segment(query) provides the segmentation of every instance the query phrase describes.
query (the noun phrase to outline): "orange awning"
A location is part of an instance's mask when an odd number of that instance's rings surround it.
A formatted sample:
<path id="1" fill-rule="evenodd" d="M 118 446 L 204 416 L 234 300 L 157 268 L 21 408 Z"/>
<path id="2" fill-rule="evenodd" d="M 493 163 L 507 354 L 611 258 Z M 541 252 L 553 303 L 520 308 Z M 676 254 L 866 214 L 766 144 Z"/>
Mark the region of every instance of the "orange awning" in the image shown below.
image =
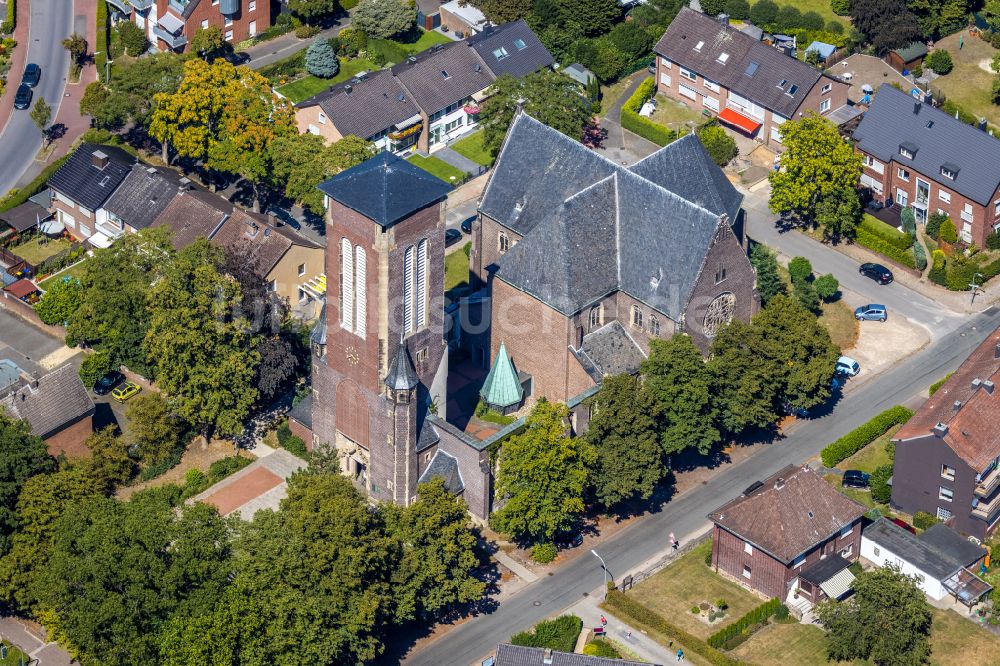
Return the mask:
<path id="1" fill-rule="evenodd" d="M 742 114 L 727 106 L 718 116 L 719 120 L 748 134 L 753 134 L 761 127 L 761 123 L 758 122 L 749 117 Z"/>

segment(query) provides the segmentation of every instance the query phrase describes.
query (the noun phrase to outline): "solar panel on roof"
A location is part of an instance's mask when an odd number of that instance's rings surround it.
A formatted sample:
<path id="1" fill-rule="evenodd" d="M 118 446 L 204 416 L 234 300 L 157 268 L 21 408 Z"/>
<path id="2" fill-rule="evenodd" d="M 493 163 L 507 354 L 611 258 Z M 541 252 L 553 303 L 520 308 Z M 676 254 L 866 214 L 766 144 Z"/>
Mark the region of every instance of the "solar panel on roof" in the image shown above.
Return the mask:
<path id="1" fill-rule="evenodd" d="M 752 77 L 756 72 L 758 68 L 758 63 L 754 62 L 750 62 L 746 68 L 745 73 L 748 77 Z"/>

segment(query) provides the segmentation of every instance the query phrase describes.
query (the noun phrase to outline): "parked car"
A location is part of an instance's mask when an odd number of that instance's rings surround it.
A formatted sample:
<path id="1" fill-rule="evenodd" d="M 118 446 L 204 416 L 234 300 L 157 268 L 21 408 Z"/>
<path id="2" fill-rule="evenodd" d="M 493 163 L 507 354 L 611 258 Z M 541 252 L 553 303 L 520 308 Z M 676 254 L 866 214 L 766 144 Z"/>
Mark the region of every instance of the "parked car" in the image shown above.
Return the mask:
<path id="1" fill-rule="evenodd" d="M 137 394 L 141 391 L 141 388 L 138 384 L 128 381 L 120 386 L 112 390 L 111 394 L 113 398 L 120 402 L 124 402 Z"/>
<path id="2" fill-rule="evenodd" d="M 859 273 L 874 280 L 880 284 L 886 285 L 893 282 L 893 275 L 891 271 L 883 265 L 875 263 L 863 263 L 859 269 Z"/>
<path id="3" fill-rule="evenodd" d="M 870 304 L 857 307 L 854 313 L 857 321 L 870 320 L 885 322 L 887 319 L 887 309 L 884 305 L 876 304 Z"/>
<path id="4" fill-rule="evenodd" d="M 847 356 L 841 356 L 838 360 L 835 369 L 835 373 L 843 376 L 852 377 L 860 373 L 861 368 L 857 361 Z"/>
<path id="5" fill-rule="evenodd" d="M 913 526 L 899 518 L 890 518 L 891 522 L 913 534 L 917 533 L 915 528 Z"/>
<path id="6" fill-rule="evenodd" d="M 462 221 L 461 226 L 462 233 L 471 234 L 472 230 L 472 225 L 478 217 L 474 215 Z"/>
<path id="7" fill-rule="evenodd" d="M 14 108 L 22 110 L 27 109 L 30 105 L 32 100 L 33 94 L 32 88 L 22 83 L 17 89 L 14 102 Z"/>
<path id="8" fill-rule="evenodd" d="M 583 543 L 583 534 L 579 531 L 573 531 L 558 534 L 554 540 L 557 547 L 562 550 L 578 547 Z"/>
<path id="9" fill-rule="evenodd" d="M 125 379 L 121 372 L 115 371 L 111 371 L 96 381 L 93 391 L 97 395 L 102 396 L 107 394 L 119 385 Z"/>
<path id="10" fill-rule="evenodd" d="M 36 64 L 31 63 L 26 66 L 22 76 L 21 84 L 32 88 L 36 87 L 40 80 L 41 72 L 41 68 Z"/>
<path id="11" fill-rule="evenodd" d="M 450 246 L 462 239 L 462 234 L 459 230 L 455 229 L 447 229 L 445 235 L 445 245 Z"/>
<path id="12" fill-rule="evenodd" d="M 868 473 L 858 470 L 848 470 L 844 472 L 842 480 L 842 486 L 852 488 L 868 488 L 870 476 Z"/>

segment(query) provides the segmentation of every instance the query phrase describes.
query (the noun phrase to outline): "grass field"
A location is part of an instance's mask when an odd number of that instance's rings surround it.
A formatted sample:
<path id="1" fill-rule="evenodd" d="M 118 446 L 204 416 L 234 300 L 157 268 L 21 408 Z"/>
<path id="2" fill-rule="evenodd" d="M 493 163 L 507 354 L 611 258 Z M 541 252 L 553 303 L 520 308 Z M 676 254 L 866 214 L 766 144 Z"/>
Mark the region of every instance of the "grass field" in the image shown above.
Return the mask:
<path id="1" fill-rule="evenodd" d="M 827 329 L 834 344 L 841 350 L 846 350 L 855 346 L 859 333 L 859 324 L 849 306 L 840 299 L 834 302 L 821 304 L 822 313 L 819 320 Z"/>
<path id="2" fill-rule="evenodd" d="M 414 155 L 406 159 L 413 164 L 425 170 L 444 181 L 450 183 L 454 183 L 462 179 L 466 174 L 462 171 L 438 158 L 432 156 L 426 157 L 418 155 Z"/>
<path id="3" fill-rule="evenodd" d="M 0 658 L 0 666 L 18 666 L 27 665 L 29 662 L 29 657 L 20 649 L 6 641 L 3 641 L 3 645 L 5 645 L 7 649 L 7 654 L 6 658 Z"/>
<path id="4" fill-rule="evenodd" d="M 484 147 L 483 142 L 484 131 L 480 130 L 468 135 L 450 145 L 451 149 L 469 159 L 485 167 L 491 166 L 494 159 Z"/>
<path id="5" fill-rule="evenodd" d="M 277 88 L 276 91 L 294 103 L 298 103 L 326 90 L 333 85 L 348 80 L 363 71 L 374 71 L 380 68 L 371 61 L 364 58 L 349 60 L 341 60 L 341 68 L 337 75 L 329 79 L 323 79 L 314 76 L 308 75 Z"/>
<path id="6" fill-rule="evenodd" d="M 636 586 L 630 593 L 635 600 L 666 618 L 678 627 L 698 637 L 705 639 L 710 635 L 762 603 L 762 599 L 720 576 L 704 563 L 705 557 L 711 548 L 711 542 L 707 541 L 694 550 L 652 577 Z M 713 603 L 720 598 L 725 599 L 729 607 L 725 618 L 710 625 L 691 612 L 691 608 L 703 602 Z"/>
<path id="7" fill-rule="evenodd" d="M 453 289 L 467 286 L 469 282 L 469 258 L 463 248 L 445 255 L 445 279 L 444 288 L 446 293 Z M 467 246 L 472 243 L 466 243 Z"/>
<path id="8" fill-rule="evenodd" d="M 79 261 L 71 266 L 56 274 L 50 276 L 38 283 L 42 289 L 46 289 L 52 285 L 54 280 L 58 280 L 68 276 L 68 277 L 79 278 L 86 264 L 85 265 L 86 258 L 82 261 Z"/>
<path id="9" fill-rule="evenodd" d="M 887 449 L 887 445 L 901 426 L 895 426 L 857 453 L 841 462 L 837 467 L 845 470 L 854 469 L 872 473 L 877 467 L 891 463 Z"/>
<path id="10" fill-rule="evenodd" d="M 43 236 L 37 236 L 22 244 L 10 248 L 10 251 L 25 260 L 36 265 L 62 251 L 70 248 L 72 244 L 69 240 L 63 238 L 55 239 L 49 239 Z"/>
<path id="11" fill-rule="evenodd" d="M 932 86 L 941 90 L 948 100 L 952 101 L 966 111 L 980 117 L 984 117 L 994 125 L 1000 125 L 1000 107 L 991 103 L 990 96 L 994 74 L 980 67 L 980 62 L 991 60 L 997 50 L 977 37 L 971 37 L 964 30 L 937 41 L 936 47 L 945 49 L 951 54 L 954 64 L 953 70 L 948 74 L 937 78 L 932 82 Z M 959 49 L 959 39 L 963 40 L 963 47 Z"/>
<path id="12" fill-rule="evenodd" d="M 691 109 L 683 103 L 669 98 L 662 94 L 656 94 L 657 108 L 649 119 L 672 130 L 676 130 L 688 123 L 701 124 L 705 119 L 699 112 Z"/>
<path id="13" fill-rule="evenodd" d="M 415 54 L 427 49 L 437 44 L 444 44 L 451 43 L 453 40 L 439 32 L 422 30 L 419 38 L 415 41 L 407 43 L 401 42 L 397 40 L 395 42 L 409 54 Z"/>
<path id="14" fill-rule="evenodd" d="M 842 23 L 847 28 L 851 27 L 847 17 L 840 17 L 833 13 L 831 9 L 829 0 L 775 0 L 776 4 L 781 7 L 788 5 L 794 6 L 803 14 L 811 11 L 815 11 L 823 17 L 825 21 L 836 20 Z M 804 44 L 803 47 L 808 45 Z"/>

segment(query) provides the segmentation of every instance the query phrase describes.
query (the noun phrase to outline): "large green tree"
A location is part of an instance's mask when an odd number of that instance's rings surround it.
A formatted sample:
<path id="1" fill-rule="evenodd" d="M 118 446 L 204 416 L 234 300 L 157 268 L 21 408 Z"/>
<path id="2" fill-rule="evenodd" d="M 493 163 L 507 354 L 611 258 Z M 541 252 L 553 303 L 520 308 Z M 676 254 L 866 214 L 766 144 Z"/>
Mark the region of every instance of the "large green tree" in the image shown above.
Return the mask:
<path id="1" fill-rule="evenodd" d="M 471 4 L 478 9 L 492 22 L 499 25 L 523 18 L 531 12 L 533 5 L 533 0 L 460 0 L 460 4 Z"/>
<path id="2" fill-rule="evenodd" d="M 371 38 L 390 39 L 413 29 L 416 21 L 416 10 L 413 4 L 404 0 L 362 0 L 358 4 L 352 17 L 352 23 L 363 31 Z"/>
<path id="3" fill-rule="evenodd" d="M 600 390 L 593 398 L 592 413 L 586 436 L 597 454 L 590 481 L 597 499 L 604 507 L 611 507 L 635 498 L 648 499 L 665 473 L 664 455 L 657 433 L 657 423 L 653 416 L 654 403 L 637 378 L 627 374 L 605 377 Z"/>
<path id="4" fill-rule="evenodd" d="M 133 107 L 131 101 L 127 96 L 117 93 L 100 81 L 96 81 L 87 85 L 80 101 L 80 114 L 90 116 L 92 126 L 100 129 L 115 130 L 123 127 L 133 113 Z"/>
<path id="5" fill-rule="evenodd" d="M 915 578 L 902 574 L 898 568 L 890 565 L 868 570 L 858 574 L 853 584 L 854 596 L 844 602 L 826 601 L 817 606 L 817 615 L 827 631 L 827 654 L 829 659 L 842 661 L 869 660 L 879 666 L 918 666 L 926 663 L 930 654 L 930 633 L 933 615 L 923 592 Z"/>
<path id="6" fill-rule="evenodd" d="M 484 129 L 484 147 L 495 156 L 498 151 L 520 104 L 526 112 L 536 119 L 576 140 L 581 140 L 585 126 L 593 117 L 579 85 L 568 77 L 546 70 L 517 79 L 507 74 L 497 79 L 491 88 L 491 95 L 483 104 L 480 121 Z"/>
<path id="7" fill-rule="evenodd" d="M 788 292 L 786 285 L 780 274 L 776 257 L 773 251 L 762 243 L 755 242 L 751 245 L 750 254 L 750 260 L 756 272 L 756 286 L 762 301 L 765 306 L 774 296 Z"/>
<path id="8" fill-rule="evenodd" d="M 289 10 L 309 23 L 317 22 L 321 19 L 341 11 L 341 5 L 339 0 L 289 0 L 288 5 Z"/>
<path id="9" fill-rule="evenodd" d="M 147 465 L 155 465 L 169 459 L 183 444 L 183 437 L 185 430 L 185 424 L 173 411 L 165 398 L 159 392 L 151 392 L 133 398 L 128 404 L 126 415 L 129 425 L 130 438 L 137 450 L 139 458 Z"/>
<path id="10" fill-rule="evenodd" d="M 556 0 L 563 20 L 573 33 L 584 36 L 595 36 L 602 35 L 608 32 L 621 15 L 621 8 L 616 0 Z"/>
<path id="11" fill-rule="evenodd" d="M 693 447 L 705 455 L 720 441 L 720 434 L 716 424 L 717 414 L 712 392 L 711 375 L 703 357 L 689 336 L 680 333 L 669 340 L 652 340 L 648 357 L 641 366 L 645 389 L 650 395 L 663 449 L 667 456 Z"/>
<path id="12" fill-rule="evenodd" d="M 543 401 L 536 404 L 526 421 L 524 429 L 504 442 L 499 454 L 499 466 L 496 483 L 496 496 L 503 506 L 491 516 L 491 524 L 499 531 L 510 534 L 517 539 L 537 542 L 550 541 L 560 531 L 569 529 L 585 509 L 583 498 L 589 469 L 597 457 L 591 445 L 583 439 L 568 435 L 569 412 L 565 405 Z"/>
<path id="13" fill-rule="evenodd" d="M 373 156 L 375 152 L 373 144 L 350 134 L 328 146 L 321 137 L 308 133 L 277 137 L 268 147 L 272 169 L 272 185 L 282 189 L 287 197 L 305 206 L 315 213 L 322 213 L 324 196 L 316 187 L 324 180 Z"/>
<path id="14" fill-rule="evenodd" d="M 173 53 L 166 52 L 146 56 L 127 66 L 117 62 L 113 69 L 110 87 L 120 101 L 108 101 L 116 108 L 119 103 L 131 119 L 142 126 L 148 126 L 155 97 L 159 94 L 171 94 L 177 91 L 183 77 L 183 67 L 184 59 Z M 121 113 L 116 110 L 113 114 Z"/>
<path id="15" fill-rule="evenodd" d="M 11 536 L 19 524 L 14 504 L 26 482 L 35 475 L 52 471 L 55 467 L 55 461 L 49 454 L 45 443 L 39 438 L 31 434 L 31 426 L 25 421 L 11 419 L 0 410 L 0 557 L 9 550 Z"/>
<path id="16" fill-rule="evenodd" d="M 856 153 L 851 144 L 843 140 L 835 126 L 820 116 L 810 114 L 803 118 L 786 122 L 780 128 L 782 142 L 786 149 L 782 156 L 781 169 L 770 174 L 771 194 L 769 204 L 772 212 L 797 218 L 804 221 L 814 220 L 817 205 L 825 198 L 854 190 L 860 177 L 862 167 L 860 154 Z"/>
<path id="17" fill-rule="evenodd" d="M 78 280 L 71 278 L 55 279 L 35 308 L 36 312 L 44 323 L 51 324 L 65 325 L 79 308 L 82 302 L 82 288 Z"/>
<path id="18" fill-rule="evenodd" d="M 207 61 L 220 54 L 227 45 L 221 27 L 217 26 L 210 26 L 205 28 L 199 27 L 192 38 L 189 45 L 190 50 L 198 54 Z"/>
<path id="19" fill-rule="evenodd" d="M 906 0 L 852 0 L 850 14 L 853 27 L 858 30 L 873 47 L 878 55 L 883 55 L 894 49 L 905 46 L 911 42 L 921 40 L 923 36 L 918 18 L 907 7 Z"/>
<path id="20" fill-rule="evenodd" d="M 85 443 L 90 452 L 90 458 L 83 463 L 88 468 L 92 478 L 101 492 L 108 494 L 114 491 L 117 487 L 130 479 L 134 471 L 134 464 L 127 453 L 127 446 L 123 437 L 115 433 L 115 426 L 109 425 L 102 429 L 94 432 L 87 437 Z"/>

